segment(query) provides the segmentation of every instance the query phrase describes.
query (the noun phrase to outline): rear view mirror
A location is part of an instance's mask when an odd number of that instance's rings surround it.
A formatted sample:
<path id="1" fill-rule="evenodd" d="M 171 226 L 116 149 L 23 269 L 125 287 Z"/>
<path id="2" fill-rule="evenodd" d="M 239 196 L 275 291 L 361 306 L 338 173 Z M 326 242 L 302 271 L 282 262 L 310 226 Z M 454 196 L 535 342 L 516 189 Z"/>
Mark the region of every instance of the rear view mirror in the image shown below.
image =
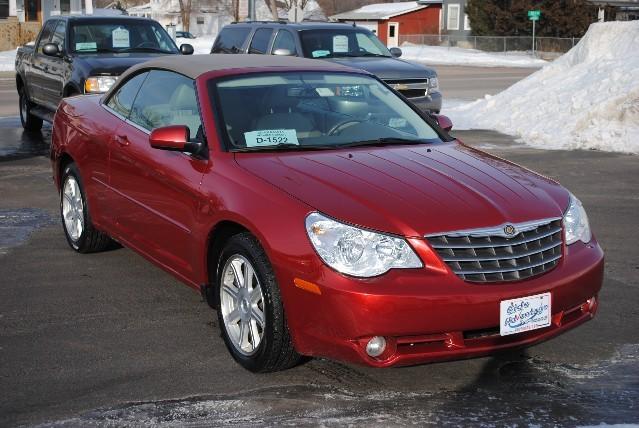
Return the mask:
<path id="1" fill-rule="evenodd" d="M 289 49 L 279 48 L 273 51 L 273 55 L 282 56 L 292 56 L 293 54 Z"/>
<path id="2" fill-rule="evenodd" d="M 194 53 L 194 49 L 192 45 L 188 44 L 181 44 L 180 47 L 180 51 L 182 55 L 191 55 Z"/>
<path id="3" fill-rule="evenodd" d="M 42 50 L 43 54 L 47 55 L 48 56 L 57 56 L 61 53 L 60 52 L 58 45 L 54 43 L 47 43 L 43 46 Z"/>
<path id="4" fill-rule="evenodd" d="M 394 48 L 390 48 L 390 52 L 393 57 L 398 58 L 402 56 L 402 51 L 401 49 L 397 47 L 392 47 Z"/>
<path id="5" fill-rule="evenodd" d="M 440 128 L 441 128 L 447 132 L 451 131 L 453 127 L 453 124 L 451 120 L 447 116 L 443 115 L 441 115 L 433 114 L 433 116 L 437 122 Z"/>

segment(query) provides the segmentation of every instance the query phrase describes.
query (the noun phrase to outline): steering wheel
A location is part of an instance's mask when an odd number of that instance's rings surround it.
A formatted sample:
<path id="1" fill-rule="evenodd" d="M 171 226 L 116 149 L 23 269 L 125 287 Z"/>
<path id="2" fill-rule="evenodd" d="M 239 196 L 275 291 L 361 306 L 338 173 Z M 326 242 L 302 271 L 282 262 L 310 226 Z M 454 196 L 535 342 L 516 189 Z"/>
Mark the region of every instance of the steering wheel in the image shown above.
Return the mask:
<path id="1" fill-rule="evenodd" d="M 339 123 L 335 125 L 328 131 L 327 135 L 331 136 L 334 135 L 338 135 L 347 128 L 362 123 L 362 121 L 349 119 L 349 120 L 344 121 Z"/>

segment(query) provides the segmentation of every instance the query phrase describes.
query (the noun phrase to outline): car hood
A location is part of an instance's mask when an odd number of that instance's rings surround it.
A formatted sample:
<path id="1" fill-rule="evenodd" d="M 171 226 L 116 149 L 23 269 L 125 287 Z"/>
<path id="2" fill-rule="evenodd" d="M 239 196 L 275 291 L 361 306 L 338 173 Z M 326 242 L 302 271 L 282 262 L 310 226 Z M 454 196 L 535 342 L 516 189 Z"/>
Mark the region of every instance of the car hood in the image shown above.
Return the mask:
<path id="1" fill-rule="evenodd" d="M 92 55 L 83 54 L 76 57 L 75 61 L 81 64 L 84 68 L 88 69 L 90 74 L 98 74 L 119 75 L 132 66 L 166 54 L 134 52 L 129 53 L 103 53 Z"/>
<path id="2" fill-rule="evenodd" d="M 361 148 L 349 150 L 273 153 L 236 153 L 236 162 L 247 171 L 267 181 L 318 211 L 345 222 L 381 231 L 415 237 L 434 233 L 499 225 L 509 222 L 515 223 L 550 218 L 561 217 L 568 204 L 569 193 L 557 183 L 520 166 L 461 144 L 455 142 L 429 145 L 373 148 Z"/>
<path id="3" fill-rule="evenodd" d="M 403 60 L 391 57 L 347 57 L 343 58 L 339 58 L 334 58 L 326 59 L 326 61 L 337 63 L 342 65 L 367 71 L 375 75 L 381 79 L 408 79 L 436 77 L 435 71 L 422 65 L 408 62 Z"/>

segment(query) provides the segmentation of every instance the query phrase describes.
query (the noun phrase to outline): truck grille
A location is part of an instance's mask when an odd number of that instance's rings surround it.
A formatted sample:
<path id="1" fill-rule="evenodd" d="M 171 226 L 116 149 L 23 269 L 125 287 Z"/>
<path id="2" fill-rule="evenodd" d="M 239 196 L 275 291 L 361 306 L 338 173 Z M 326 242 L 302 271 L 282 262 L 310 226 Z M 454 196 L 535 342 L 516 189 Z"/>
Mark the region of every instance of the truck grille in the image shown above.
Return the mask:
<path id="1" fill-rule="evenodd" d="M 429 80 L 427 79 L 400 79 L 398 80 L 385 80 L 385 84 L 386 83 L 406 97 L 409 98 L 422 97 L 427 95 L 428 90 Z"/>
<path id="2" fill-rule="evenodd" d="M 430 244 L 457 276 L 469 282 L 499 282 L 520 280 L 544 273 L 557 265 L 562 255 L 562 231 L 561 218 L 556 218 L 490 228 L 461 231 L 425 236 Z"/>

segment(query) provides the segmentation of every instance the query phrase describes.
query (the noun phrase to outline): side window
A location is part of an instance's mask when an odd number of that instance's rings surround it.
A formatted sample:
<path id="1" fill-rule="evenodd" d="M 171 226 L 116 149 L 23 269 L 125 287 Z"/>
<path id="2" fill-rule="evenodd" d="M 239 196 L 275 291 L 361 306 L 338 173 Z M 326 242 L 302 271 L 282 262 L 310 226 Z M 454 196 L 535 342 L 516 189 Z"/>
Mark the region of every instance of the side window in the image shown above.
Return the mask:
<path id="1" fill-rule="evenodd" d="M 292 55 L 297 55 L 295 40 L 293 35 L 289 31 L 285 30 L 280 30 L 277 34 L 276 38 L 275 38 L 272 50 L 273 53 L 277 49 L 286 49 L 290 51 Z"/>
<path id="2" fill-rule="evenodd" d="M 144 82 L 134 102 L 129 119 L 138 125 L 150 131 L 156 128 L 172 125 L 185 125 L 189 128 L 191 138 L 196 138 L 201 129 L 201 123 L 193 80 L 176 73 L 160 70 L 153 70 L 149 72 L 149 77 Z"/>
<path id="3" fill-rule="evenodd" d="M 49 42 L 54 31 L 55 27 L 58 22 L 56 19 L 51 21 L 47 21 L 42 31 L 36 50 L 37 54 L 42 54 L 42 50 L 43 46 Z"/>
<path id="4" fill-rule="evenodd" d="M 250 28 L 246 27 L 225 27 L 217 38 L 211 51 L 211 53 L 224 53 L 231 54 L 240 53 L 245 42 L 250 32 Z"/>
<path id="5" fill-rule="evenodd" d="M 126 118 L 128 118 L 130 112 L 135 98 L 141 86 L 148 74 L 148 71 L 137 75 L 126 82 L 111 96 L 107 102 L 107 106 L 114 110 L 116 112 Z"/>
<path id="6" fill-rule="evenodd" d="M 251 43 L 248 54 L 264 54 L 267 52 L 268 46 L 273 30 L 271 29 L 261 28 L 256 31 L 252 39 Z"/>
<path id="7" fill-rule="evenodd" d="M 356 36 L 357 44 L 360 50 L 360 51 L 364 51 L 372 53 L 376 53 L 379 52 L 379 48 L 375 46 L 373 42 L 366 34 L 362 33 L 357 33 Z M 394 27 L 389 27 L 392 28 L 394 31 Z"/>
<path id="8" fill-rule="evenodd" d="M 57 44 L 60 50 L 64 50 L 65 45 L 64 43 L 65 39 L 66 27 L 66 21 L 59 21 L 51 38 L 51 43 Z"/>

